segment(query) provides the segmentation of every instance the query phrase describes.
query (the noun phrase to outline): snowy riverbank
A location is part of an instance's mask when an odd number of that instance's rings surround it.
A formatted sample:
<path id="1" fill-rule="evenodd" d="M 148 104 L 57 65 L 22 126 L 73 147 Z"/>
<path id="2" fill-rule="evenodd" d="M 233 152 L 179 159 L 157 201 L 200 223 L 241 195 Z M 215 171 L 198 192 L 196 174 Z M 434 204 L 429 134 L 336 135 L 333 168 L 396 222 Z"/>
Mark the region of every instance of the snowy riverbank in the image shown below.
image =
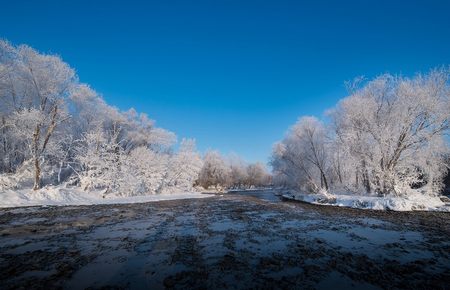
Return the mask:
<path id="1" fill-rule="evenodd" d="M 284 199 L 300 201 L 315 204 L 365 209 L 380 210 L 407 211 L 443 211 L 450 212 L 450 202 L 444 201 L 446 197 L 431 196 L 418 193 L 409 195 L 404 197 L 388 196 L 383 197 L 377 196 L 362 196 L 346 194 L 308 194 L 296 192 L 284 192 L 280 194 Z"/>
<path id="2" fill-rule="evenodd" d="M 53 206 L 76 205 L 109 204 L 140 203 L 155 201 L 180 199 L 199 198 L 203 198 L 213 196 L 208 194 L 203 194 L 199 192 L 185 192 L 171 193 L 155 194 L 140 196 L 129 196 L 125 197 L 117 195 L 110 195 L 103 197 L 103 191 L 90 191 L 88 192 L 76 187 L 71 188 L 55 187 L 48 187 L 35 191 L 30 189 L 16 190 L 8 190 L 0 192 L 0 208 L 30 206 Z"/>

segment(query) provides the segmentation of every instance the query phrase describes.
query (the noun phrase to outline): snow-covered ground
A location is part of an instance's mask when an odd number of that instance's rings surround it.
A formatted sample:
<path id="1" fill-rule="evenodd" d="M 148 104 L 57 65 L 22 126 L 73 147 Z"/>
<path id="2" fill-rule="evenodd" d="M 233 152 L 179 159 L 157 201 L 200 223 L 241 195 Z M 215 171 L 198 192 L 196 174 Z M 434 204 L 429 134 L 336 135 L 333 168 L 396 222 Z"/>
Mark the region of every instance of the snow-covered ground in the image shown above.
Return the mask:
<path id="1" fill-rule="evenodd" d="M 103 191 L 85 191 L 78 187 L 51 186 L 35 191 L 30 189 L 10 190 L 6 190 L 0 191 L 0 208 L 31 206 L 53 206 L 76 205 L 111 204 L 140 203 L 155 201 L 213 197 L 214 193 L 207 194 L 198 192 L 180 192 L 156 194 L 152 194 L 140 196 L 122 196 L 118 194 L 111 194 L 105 195 Z M 443 211 L 450 212 L 450 200 L 437 196 L 431 196 L 418 193 L 412 194 L 405 197 L 385 196 L 386 197 L 372 196 L 361 196 L 349 194 L 331 194 L 327 193 L 315 194 L 309 194 L 292 191 L 280 191 L 279 195 L 285 199 L 301 201 L 316 204 L 355 208 L 378 210 L 409 211 Z M 268 195 L 273 195 L 273 191 L 268 191 Z"/>
<path id="2" fill-rule="evenodd" d="M 141 196 L 128 196 L 110 195 L 104 196 L 103 191 L 84 191 L 78 187 L 66 188 L 60 186 L 58 187 L 48 187 L 35 191 L 30 189 L 14 190 L 6 190 L 0 192 L 0 208 L 28 206 L 52 206 L 75 205 L 110 204 L 137 203 L 141 203 L 155 201 L 180 199 L 199 198 L 203 198 L 213 196 L 208 194 L 203 194 L 199 192 L 186 192 L 170 193 L 156 194 Z"/>
<path id="3" fill-rule="evenodd" d="M 404 197 L 388 196 L 383 197 L 377 196 L 361 196 L 349 194 L 331 194 L 327 193 L 319 194 L 308 194 L 296 192 L 281 193 L 283 198 L 291 200 L 297 200 L 316 204 L 338 206 L 364 209 L 381 210 L 408 211 L 420 210 L 421 211 L 450 211 L 450 202 L 446 202 L 441 199 L 442 197 L 445 201 L 445 197 L 433 196 L 426 195 L 419 193 L 415 193 Z"/>

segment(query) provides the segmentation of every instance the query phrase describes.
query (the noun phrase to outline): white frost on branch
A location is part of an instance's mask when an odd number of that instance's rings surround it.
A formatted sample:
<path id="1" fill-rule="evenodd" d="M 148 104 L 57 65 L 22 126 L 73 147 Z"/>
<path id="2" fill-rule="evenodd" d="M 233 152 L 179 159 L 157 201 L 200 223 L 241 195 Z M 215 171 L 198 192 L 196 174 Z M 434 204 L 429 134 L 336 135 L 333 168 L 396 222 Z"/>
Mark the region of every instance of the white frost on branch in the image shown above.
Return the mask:
<path id="1" fill-rule="evenodd" d="M 388 75 L 383 75 L 366 83 L 361 87 L 353 86 L 350 96 L 340 101 L 336 108 L 329 112 L 332 121 L 325 125 L 315 118 L 308 117 L 300 119 L 291 129 L 284 140 L 274 146 L 271 162 L 274 172 L 274 180 L 280 185 L 308 192 L 332 191 L 402 196 L 412 194 L 418 191 L 428 195 L 437 195 L 443 186 L 443 179 L 448 169 L 449 148 L 447 135 L 449 131 L 450 103 L 449 69 L 436 69 L 425 75 L 418 75 L 412 78 Z"/>

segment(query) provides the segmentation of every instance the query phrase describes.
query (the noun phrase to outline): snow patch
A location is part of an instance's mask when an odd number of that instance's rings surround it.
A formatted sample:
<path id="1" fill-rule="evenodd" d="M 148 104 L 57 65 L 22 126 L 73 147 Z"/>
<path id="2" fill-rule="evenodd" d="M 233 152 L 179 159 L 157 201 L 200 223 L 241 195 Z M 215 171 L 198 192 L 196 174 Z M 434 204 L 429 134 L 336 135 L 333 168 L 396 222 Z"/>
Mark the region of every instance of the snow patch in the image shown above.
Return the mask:
<path id="1" fill-rule="evenodd" d="M 405 211 L 446 211 L 450 212 L 450 203 L 443 202 L 439 196 L 432 196 L 424 194 L 418 192 L 401 197 L 395 196 L 386 196 L 382 197 L 378 196 L 365 196 L 346 194 L 329 194 L 331 193 L 309 194 L 296 192 L 282 193 L 282 197 L 289 200 L 294 200 L 306 202 L 314 204 L 338 206 L 363 209 L 382 210 Z"/>
<path id="2" fill-rule="evenodd" d="M 48 187 L 35 191 L 29 189 L 15 190 L 8 190 L 0 191 L 0 208 L 12 207 L 35 206 L 54 206 L 77 205 L 110 204 L 141 203 L 156 201 L 195 198 L 204 198 L 214 196 L 209 194 L 204 194 L 197 192 L 186 192 L 168 193 L 148 195 L 123 197 L 111 194 L 104 196 L 103 191 L 85 191 L 76 187 L 66 188 L 59 185 L 54 187 Z"/>

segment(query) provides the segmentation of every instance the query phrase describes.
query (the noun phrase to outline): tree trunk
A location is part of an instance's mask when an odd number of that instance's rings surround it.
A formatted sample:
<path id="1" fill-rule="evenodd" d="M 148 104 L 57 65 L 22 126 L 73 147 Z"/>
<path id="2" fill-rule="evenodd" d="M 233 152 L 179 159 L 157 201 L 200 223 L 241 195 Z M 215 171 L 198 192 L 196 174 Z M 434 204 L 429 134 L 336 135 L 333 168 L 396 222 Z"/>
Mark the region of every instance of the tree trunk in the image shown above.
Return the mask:
<path id="1" fill-rule="evenodd" d="M 364 159 L 362 162 L 363 172 L 363 183 L 367 194 L 371 192 L 371 188 L 369 179 L 369 175 L 367 169 L 366 163 Z"/>
<path id="2" fill-rule="evenodd" d="M 38 124 L 33 135 L 33 148 L 32 146 L 34 163 L 35 170 L 35 174 L 33 190 L 37 190 L 40 188 L 41 180 L 40 176 L 41 174 L 41 170 L 39 162 L 39 156 L 40 158 L 39 149 L 40 128 L 40 124 Z"/>
<path id="3" fill-rule="evenodd" d="M 323 171 L 321 169 L 321 174 L 322 178 L 320 179 L 323 179 L 323 183 L 325 187 L 325 189 L 327 192 L 329 188 L 327 180 L 325 175 Z"/>
<path id="4" fill-rule="evenodd" d="M 39 160 L 39 156 L 35 156 L 34 161 L 35 172 L 34 185 L 33 190 L 37 190 L 40 189 L 41 183 L 41 172 Z"/>
<path id="5" fill-rule="evenodd" d="M 40 144 L 41 124 L 36 125 L 35 133 L 33 135 L 33 152 L 35 172 L 35 177 L 33 190 L 38 190 L 41 186 L 41 170 L 40 163 L 39 159 L 41 154 L 43 153 L 56 126 L 57 108 L 56 104 L 52 111 L 52 117 L 50 126 L 47 129 L 45 136 L 44 141 L 41 148 Z"/>
<path id="6" fill-rule="evenodd" d="M 60 164 L 58 174 L 58 184 L 62 183 L 61 182 L 61 175 L 63 164 L 63 162 L 60 162 Z"/>

